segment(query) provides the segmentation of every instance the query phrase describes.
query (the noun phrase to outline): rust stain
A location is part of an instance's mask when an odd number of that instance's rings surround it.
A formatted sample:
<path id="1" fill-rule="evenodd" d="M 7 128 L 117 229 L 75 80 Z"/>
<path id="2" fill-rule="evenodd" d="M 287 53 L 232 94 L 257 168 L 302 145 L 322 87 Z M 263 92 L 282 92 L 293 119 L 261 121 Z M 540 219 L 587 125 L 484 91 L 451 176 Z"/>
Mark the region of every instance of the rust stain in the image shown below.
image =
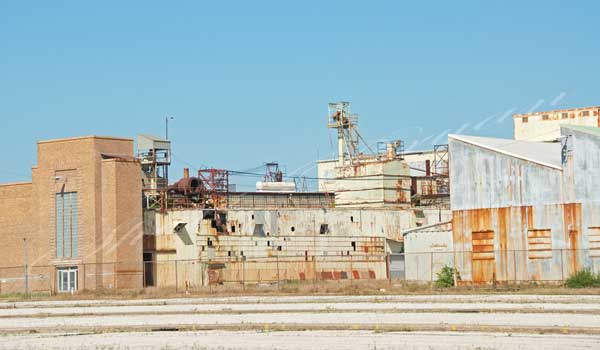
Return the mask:
<path id="1" fill-rule="evenodd" d="M 581 203 L 569 203 L 563 205 L 564 226 L 565 238 L 565 242 L 569 242 L 568 252 L 567 256 L 569 259 L 570 273 L 576 272 L 579 268 L 578 250 L 581 232 Z"/>

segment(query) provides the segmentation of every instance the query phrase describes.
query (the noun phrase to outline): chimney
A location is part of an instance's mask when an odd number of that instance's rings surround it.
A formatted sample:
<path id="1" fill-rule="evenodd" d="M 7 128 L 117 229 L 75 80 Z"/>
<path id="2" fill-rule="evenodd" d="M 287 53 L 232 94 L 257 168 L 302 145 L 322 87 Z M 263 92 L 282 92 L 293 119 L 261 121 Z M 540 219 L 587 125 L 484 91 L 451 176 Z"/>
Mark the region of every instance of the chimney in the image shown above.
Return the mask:
<path id="1" fill-rule="evenodd" d="M 189 168 L 184 168 L 183 171 L 183 177 L 187 179 L 188 177 L 189 179 Z"/>
<path id="2" fill-rule="evenodd" d="M 427 176 L 431 176 L 431 166 L 430 162 L 431 163 L 429 159 L 427 161 L 426 159 L 425 166 L 425 175 Z"/>

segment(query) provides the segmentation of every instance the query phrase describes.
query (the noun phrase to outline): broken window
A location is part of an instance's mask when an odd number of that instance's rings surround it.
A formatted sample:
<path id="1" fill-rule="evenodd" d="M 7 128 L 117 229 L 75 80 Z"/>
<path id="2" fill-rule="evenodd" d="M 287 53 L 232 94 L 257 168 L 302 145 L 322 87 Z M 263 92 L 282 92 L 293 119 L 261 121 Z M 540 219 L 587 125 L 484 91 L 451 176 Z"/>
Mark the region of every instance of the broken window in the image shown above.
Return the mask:
<path id="1" fill-rule="evenodd" d="M 329 229 L 328 224 L 322 224 L 320 225 L 320 229 L 319 233 L 322 234 L 327 234 L 329 233 Z"/>

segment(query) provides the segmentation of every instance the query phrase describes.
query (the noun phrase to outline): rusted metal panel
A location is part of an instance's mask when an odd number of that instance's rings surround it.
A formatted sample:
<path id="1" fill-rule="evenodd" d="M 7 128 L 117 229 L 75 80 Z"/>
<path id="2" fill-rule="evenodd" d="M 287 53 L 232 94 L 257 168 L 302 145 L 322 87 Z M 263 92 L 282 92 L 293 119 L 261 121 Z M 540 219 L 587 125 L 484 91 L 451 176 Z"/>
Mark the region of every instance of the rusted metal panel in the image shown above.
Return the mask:
<path id="1" fill-rule="evenodd" d="M 590 265 L 585 262 L 590 250 L 584 248 L 581 233 L 581 204 L 560 204 L 546 206 L 479 209 L 453 212 L 453 221 L 455 256 L 455 264 L 464 280 L 479 283 L 498 281 L 560 280 L 572 273 Z"/>

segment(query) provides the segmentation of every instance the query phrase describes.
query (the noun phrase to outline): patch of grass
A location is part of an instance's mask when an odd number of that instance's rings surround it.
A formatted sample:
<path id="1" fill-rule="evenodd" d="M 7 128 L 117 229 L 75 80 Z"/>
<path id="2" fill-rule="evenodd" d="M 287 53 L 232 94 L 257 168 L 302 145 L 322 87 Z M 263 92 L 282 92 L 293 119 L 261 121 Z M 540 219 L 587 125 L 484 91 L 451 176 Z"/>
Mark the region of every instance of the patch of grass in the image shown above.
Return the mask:
<path id="1" fill-rule="evenodd" d="M 581 288 L 600 287 L 600 274 L 594 274 L 591 270 L 585 269 L 576 272 L 567 279 L 566 284 L 567 288 Z"/>
<path id="2" fill-rule="evenodd" d="M 456 279 L 460 281 L 460 276 L 458 272 L 455 268 L 446 265 L 436 274 L 437 278 L 435 282 L 435 286 L 439 288 L 447 288 L 455 286 L 455 273 L 456 275 Z"/>

